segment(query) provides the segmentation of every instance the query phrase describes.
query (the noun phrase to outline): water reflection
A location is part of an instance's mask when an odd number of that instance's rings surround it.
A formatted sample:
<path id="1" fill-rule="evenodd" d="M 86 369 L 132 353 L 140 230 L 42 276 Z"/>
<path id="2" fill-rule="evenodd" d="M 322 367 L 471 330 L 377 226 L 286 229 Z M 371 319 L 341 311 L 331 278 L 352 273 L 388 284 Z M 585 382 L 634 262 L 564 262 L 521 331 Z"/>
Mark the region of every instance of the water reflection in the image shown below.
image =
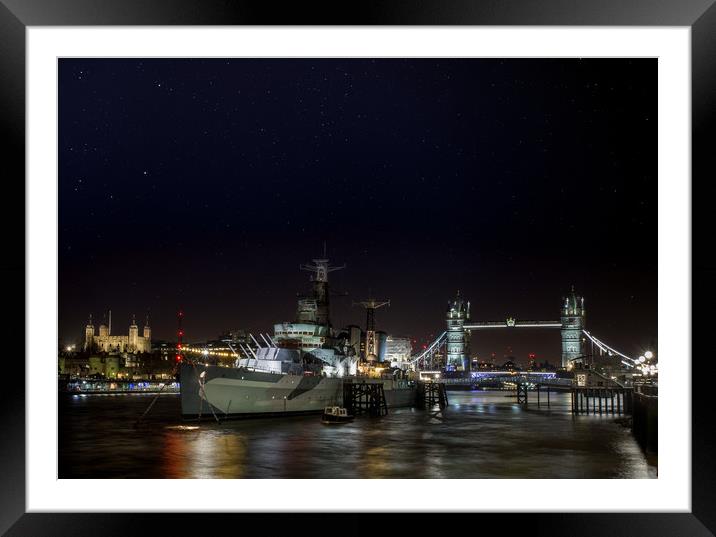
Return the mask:
<path id="1" fill-rule="evenodd" d="M 449 392 L 450 405 L 444 410 L 395 409 L 382 419 L 357 418 L 354 422 L 337 426 L 322 425 L 319 416 L 215 422 L 211 419 L 198 423 L 182 422 L 179 417 L 179 398 L 175 395 L 161 396 L 149 414 L 138 427 L 133 426 L 152 398 L 135 394 L 110 397 L 61 398 L 60 405 L 60 478 L 133 478 L 643 478 L 656 477 L 656 466 L 648 464 L 629 431 L 606 416 L 571 416 L 569 394 L 552 394 L 549 409 L 532 403 L 525 410 L 504 392 Z"/>

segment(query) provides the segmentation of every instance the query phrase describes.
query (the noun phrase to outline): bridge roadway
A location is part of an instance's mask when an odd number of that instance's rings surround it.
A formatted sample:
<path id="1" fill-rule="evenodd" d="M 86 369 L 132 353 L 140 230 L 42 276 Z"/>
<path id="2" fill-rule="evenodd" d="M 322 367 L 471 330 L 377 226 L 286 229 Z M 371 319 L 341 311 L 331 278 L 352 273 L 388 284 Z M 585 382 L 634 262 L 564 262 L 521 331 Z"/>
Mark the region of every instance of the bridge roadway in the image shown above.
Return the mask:
<path id="1" fill-rule="evenodd" d="M 472 372 L 468 377 L 442 377 L 434 378 L 433 381 L 443 383 L 447 385 L 471 385 L 478 384 L 483 381 L 492 380 L 501 380 L 511 382 L 537 384 L 544 386 L 567 387 L 573 387 L 573 380 L 569 378 L 558 378 L 554 372 L 525 372 L 503 371 L 483 371 L 479 372 Z M 430 374 L 431 372 L 422 371 L 421 374 Z"/>
<path id="2" fill-rule="evenodd" d="M 562 328 L 562 323 L 559 321 L 522 321 L 509 318 L 504 321 L 467 322 L 463 326 L 464 330 L 474 330 L 500 328 Z"/>

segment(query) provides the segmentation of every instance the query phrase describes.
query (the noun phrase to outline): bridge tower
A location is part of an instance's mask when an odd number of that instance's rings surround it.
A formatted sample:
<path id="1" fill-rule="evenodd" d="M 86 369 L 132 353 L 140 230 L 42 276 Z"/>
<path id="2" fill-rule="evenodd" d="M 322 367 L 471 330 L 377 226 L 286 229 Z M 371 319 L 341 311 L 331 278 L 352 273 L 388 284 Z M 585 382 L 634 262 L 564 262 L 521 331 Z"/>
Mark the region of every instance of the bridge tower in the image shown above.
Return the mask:
<path id="1" fill-rule="evenodd" d="M 446 365 L 465 370 L 468 370 L 470 365 L 467 335 L 463 325 L 470 319 L 470 305 L 469 301 L 465 301 L 460 296 L 459 290 L 454 300 L 448 301 L 448 305 L 446 318 L 447 324 L 447 358 Z"/>
<path id="2" fill-rule="evenodd" d="M 586 316 L 586 311 L 584 307 L 584 297 L 580 297 L 576 296 L 573 285 L 570 294 L 566 297 L 564 297 L 561 312 L 561 325 L 562 353 L 561 363 L 562 367 L 568 367 L 574 359 L 584 355 L 584 344 L 582 332 L 585 327 Z"/>

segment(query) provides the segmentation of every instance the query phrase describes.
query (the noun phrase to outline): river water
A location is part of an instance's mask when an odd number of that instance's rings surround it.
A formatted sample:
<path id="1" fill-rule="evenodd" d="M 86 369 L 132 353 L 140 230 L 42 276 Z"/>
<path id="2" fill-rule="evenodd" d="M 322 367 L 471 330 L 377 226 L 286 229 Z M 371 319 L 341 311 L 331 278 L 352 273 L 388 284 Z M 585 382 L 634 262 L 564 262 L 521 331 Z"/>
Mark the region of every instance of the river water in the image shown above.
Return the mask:
<path id="1" fill-rule="evenodd" d="M 319 416 L 239 420 L 216 423 L 210 414 L 199 423 L 181 421 L 179 395 L 163 394 L 138 426 L 134 425 L 155 396 L 146 394 L 59 396 L 59 478 L 549 478 L 656 478 L 656 461 L 646 459 L 630 432 L 611 417 L 570 415 L 570 394 L 551 394 L 551 408 L 538 408 L 532 392 L 527 409 L 516 404 L 515 397 L 504 391 L 474 391 L 470 392 L 449 392 L 449 405 L 445 410 L 393 409 L 383 418 L 358 417 L 350 424 L 323 426 Z"/>

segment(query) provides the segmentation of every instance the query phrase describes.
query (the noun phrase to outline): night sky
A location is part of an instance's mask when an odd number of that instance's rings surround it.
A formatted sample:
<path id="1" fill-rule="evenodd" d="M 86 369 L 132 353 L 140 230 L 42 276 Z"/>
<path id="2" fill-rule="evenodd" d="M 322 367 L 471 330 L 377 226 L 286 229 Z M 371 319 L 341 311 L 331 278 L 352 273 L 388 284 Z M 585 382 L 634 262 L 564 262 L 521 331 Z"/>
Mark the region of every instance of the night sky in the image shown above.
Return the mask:
<path id="1" fill-rule="evenodd" d="M 348 268 L 331 273 L 332 289 L 348 295 L 332 298 L 333 325 L 365 324 L 365 311 L 351 303 L 371 295 L 391 300 L 391 306 L 376 312 L 377 328 L 423 341 L 444 330 L 447 301 L 458 290 L 472 302 L 472 320 L 555 320 L 571 284 L 585 297 L 588 330 L 618 349 L 633 355 L 657 343 L 657 63 L 656 59 L 524 60 L 472 59 L 60 59 L 59 64 L 59 337 L 64 344 L 80 340 L 89 312 L 98 324 L 111 308 L 113 333 L 125 335 L 133 312 L 141 322 L 150 311 L 154 339 L 173 339 L 177 307 L 185 309 L 185 341 L 201 341 L 232 328 L 271 332 L 274 322 L 293 320 L 296 293 L 307 289 L 309 274 L 297 268 L 322 254 L 324 240 L 332 262 Z M 514 355 L 523 363 L 529 351 L 556 364 L 560 355 L 559 331 L 516 330 L 474 334 L 471 350 L 482 357 Z"/>

